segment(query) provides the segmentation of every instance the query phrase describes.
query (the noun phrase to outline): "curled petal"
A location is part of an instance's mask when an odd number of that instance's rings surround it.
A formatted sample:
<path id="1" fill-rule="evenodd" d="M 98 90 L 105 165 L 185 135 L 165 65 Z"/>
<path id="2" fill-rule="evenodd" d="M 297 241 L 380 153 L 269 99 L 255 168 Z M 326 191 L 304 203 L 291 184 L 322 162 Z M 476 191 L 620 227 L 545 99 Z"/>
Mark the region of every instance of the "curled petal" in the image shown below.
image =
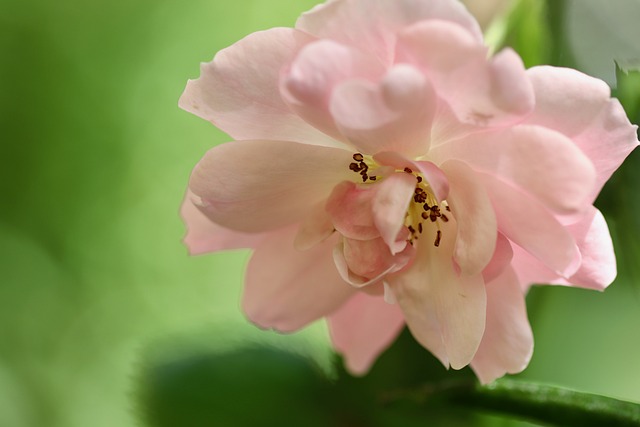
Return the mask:
<path id="1" fill-rule="evenodd" d="M 334 227 L 339 232 L 344 236 L 351 239 L 368 240 L 379 237 L 380 233 L 375 224 L 375 219 L 372 210 L 373 199 L 377 191 L 368 186 L 360 186 L 349 181 L 344 181 L 335 187 L 326 203 L 326 210 L 330 216 Z"/>
<path id="2" fill-rule="evenodd" d="M 312 144 L 335 146 L 336 142 L 308 124 L 290 110 L 281 98 L 278 85 L 279 76 L 282 68 L 289 63 L 301 48 L 315 39 L 302 32 L 287 28 L 276 28 L 270 30 L 254 33 L 218 53 L 212 62 L 201 65 L 201 76 L 196 80 L 190 80 L 179 102 L 181 108 L 211 122 L 236 139 L 273 139 L 292 140 Z"/>
<path id="3" fill-rule="evenodd" d="M 410 65 L 402 64 L 391 68 L 381 82 L 376 84 L 362 80 L 349 80 L 337 86 L 331 98 L 330 111 L 341 133 L 346 136 L 353 145 L 363 152 L 372 153 L 388 150 L 393 150 L 411 156 L 419 156 L 428 152 L 431 129 L 431 123 L 437 107 L 437 99 L 430 84 L 424 75 Z"/>
<path id="4" fill-rule="evenodd" d="M 264 239 L 252 255 L 247 268 L 242 306 L 248 318 L 260 327 L 271 328 L 283 332 L 294 331 L 334 311 L 357 291 L 341 279 L 333 263 L 332 248 L 335 243 L 335 238 L 329 239 L 306 251 L 296 251 L 292 245 L 297 228 L 291 227 L 284 231 L 275 233 Z"/>
<path id="5" fill-rule="evenodd" d="M 349 152 L 344 150 L 282 141 L 238 141 L 218 146 L 210 150 L 196 166 L 191 177 L 189 187 L 191 191 L 202 199 L 201 211 L 214 222 L 231 229 L 248 232 L 268 231 L 302 220 L 313 208 L 328 196 L 334 186 L 351 175 L 348 167 L 351 157 Z"/>
<path id="6" fill-rule="evenodd" d="M 386 303 L 381 296 L 372 296 L 359 292 L 352 297 L 339 309 L 328 317 L 328 322 L 331 339 L 335 349 L 344 356 L 347 369 L 353 374 L 362 375 L 366 373 L 380 353 L 390 346 L 404 326 L 404 318 L 399 306 Z"/>
<path id="7" fill-rule="evenodd" d="M 489 282 L 501 275 L 505 268 L 509 267 L 513 258 L 513 249 L 509 240 L 503 234 L 498 232 L 495 248 L 495 251 L 491 260 L 482 272 L 485 283 Z"/>
<path id="8" fill-rule="evenodd" d="M 455 220 L 451 220 L 443 227 L 441 240 L 439 248 L 426 240 L 420 239 L 415 261 L 405 270 L 387 279 L 404 314 L 408 325 L 415 338 L 435 355 L 445 365 L 459 370 L 471 361 L 480 343 L 484 330 L 486 310 L 486 297 L 482 275 L 462 275 L 457 272 L 452 259 L 456 237 Z M 425 232 L 435 234 L 435 227 L 429 226 Z"/>
<path id="9" fill-rule="evenodd" d="M 257 246 L 264 237 L 265 233 L 245 233 L 227 229 L 219 225 L 212 222 L 197 206 L 201 205 L 202 203 L 199 197 L 194 195 L 191 191 L 187 190 L 180 212 L 182 218 L 185 223 L 187 230 L 184 241 L 191 255 L 196 255 L 228 249 L 253 248 Z"/>
<path id="10" fill-rule="evenodd" d="M 485 189 L 474 171 L 464 163 L 456 160 L 451 160 L 443 163 L 442 168 L 449 181 L 450 189 L 447 201 L 456 220 L 458 227 L 454 253 L 454 257 L 464 274 L 476 274 L 481 272 L 487 265 L 493 256 L 496 245 L 497 229 L 497 222 L 493 207 Z"/>
<path id="11" fill-rule="evenodd" d="M 296 24 L 296 28 L 320 38 L 328 38 L 372 52 L 387 64 L 393 60 L 397 32 L 403 28 L 416 22 L 426 20 L 444 20 L 453 22 L 465 28 L 479 44 L 482 40 L 482 32 L 476 21 L 468 12 L 461 3 L 445 0 L 431 0 L 427 2 L 420 0 L 331 0 L 302 15 Z"/>
<path id="12" fill-rule="evenodd" d="M 502 274 L 486 285 L 487 299 L 487 314 L 485 332 L 477 352 L 471 363 L 472 368 L 482 383 L 487 384 L 508 373 L 513 374 L 521 372 L 528 364 L 533 351 L 533 335 L 527 317 L 524 295 L 520 287 L 517 277 L 511 268 L 507 268 Z"/>
<path id="13" fill-rule="evenodd" d="M 407 246 L 406 239 L 408 237 L 400 232 L 404 229 L 404 222 L 407 209 L 413 197 L 416 181 L 413 175 L 394 173 L 384 179 L 379 185 L 373 201 L 373 216 L 375 225 L 384 241 L 388 246 L 392 254 L 395 254 L 402 251 Z"/>

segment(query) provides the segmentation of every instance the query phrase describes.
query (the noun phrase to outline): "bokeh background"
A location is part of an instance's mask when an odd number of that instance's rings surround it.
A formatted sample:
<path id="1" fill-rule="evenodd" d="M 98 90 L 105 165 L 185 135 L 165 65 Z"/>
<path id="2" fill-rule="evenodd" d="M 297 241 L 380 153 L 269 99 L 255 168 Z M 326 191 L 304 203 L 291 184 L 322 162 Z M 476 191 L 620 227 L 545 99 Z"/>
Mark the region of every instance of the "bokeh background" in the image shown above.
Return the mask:
<path id="1" fill-rule="evenodd" d="M 178 109 L 177 100 L 188 78 L 197 78 L 199 63 L 251 32 L 276 26 L 292 26 L 297 16 L 315 4 L 315 0 L 0 0 L 0 401 L 0 427 L 181 427 L 289 425 L 389 426 L 398 425 L 457 425 L 522 426 L 529 424 L 448 408 L 416 408 L 379 403 L 384 392 L 442 378 L 469 376 L 469 371 L 448 373 L 406 334 L 381 358 L 367 378 L 355 379 L 345 374 L 330 347 L 322 321 L 297 334 L 283 336 L 259 330 L 245 320 L 238 307 L 244 265 L 249 255 L 244 250 L 190 258 L 180 243 L 184 230 L 177 213 L 191 169 L 206 150 L 228 138 L 208 123 Z M 608 219 L 617 249 L 620 278 L 604 293 L 556 287 L 534 288 L 527 299 L 536 342 L 533 360 L 521 378 L 640 402 L 640 153 L 634 152 L 607 186 L 597 203 Z M 488 43 L 515 47 L 529 66 L 544 63 L 573 66 L 608 80 L 635 123 L 640 123 L 640 78 L 637 72 L 626 74 L 620 68 L 633 69 L 639 58 L 639 0 L 544 0 L 500 1 L 478 0 L 472 5 L 485 22 Z"/>

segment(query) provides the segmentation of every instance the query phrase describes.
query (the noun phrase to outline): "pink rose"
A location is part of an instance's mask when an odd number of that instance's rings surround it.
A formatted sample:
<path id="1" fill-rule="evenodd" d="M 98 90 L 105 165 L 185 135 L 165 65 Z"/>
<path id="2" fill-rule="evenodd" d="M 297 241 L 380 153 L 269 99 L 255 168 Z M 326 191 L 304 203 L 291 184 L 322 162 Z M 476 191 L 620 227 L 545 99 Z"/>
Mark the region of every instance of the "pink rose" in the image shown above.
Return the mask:
<path id="1" fill-rule="evenodd" d="M 212 148 L 194 169 L 181 213 L 188 227 L 185 242 L 194 254 L 236 248 L 252 248 L 242 305 L 248 317 L 260 327 L 294 331 L 322 317 L 327 317 L 333 343 L 353 373 L 364 373 L 406 323 L 416 339 L 446 365 L 458 370 L 469 363 L 483 383 L 526 368 L 534 345 L 523 294 L 531 283 L 546 282 L 603 289 L 616 277 L 615 258 L 606 222 L 592 204 L 607 179 L 638 144 L 636 131 L 605 83 L 570 69 L 539 67 L 526 70 L 517 54 L 508 48 L 489 58 L 478 24 L 456 0 L 331 0 L 302 15 L 294 29 L 278 28 L 253 34 L 217 54 L 212 62 L 203 65 L 200 78 L 188 83 L 179 106 L 215 124 L 238 141 Z"/>

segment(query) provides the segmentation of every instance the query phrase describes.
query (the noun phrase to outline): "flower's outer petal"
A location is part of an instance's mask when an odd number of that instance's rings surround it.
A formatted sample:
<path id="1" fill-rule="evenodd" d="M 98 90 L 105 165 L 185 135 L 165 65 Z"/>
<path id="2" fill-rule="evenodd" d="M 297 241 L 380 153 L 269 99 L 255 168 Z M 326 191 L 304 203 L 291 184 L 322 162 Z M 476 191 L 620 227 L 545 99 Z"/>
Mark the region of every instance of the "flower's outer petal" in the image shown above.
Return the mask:
<path id="1" fill-rule="evenodd" d="M 379 237 L 380 233 L 375 224 L 374 215 L 372 209 L 372 205 L 376 192 L 371 186 L 358 185 L 349 181 L 344 181 L 335 187 L 328 199 L 325 206 L 327 212 L 330 216 L 334 227 L 339 233 L 348 238 L 352 239 L 367 240 Z"/>
<path id="2" fill-rule="evenodd" d="M 348 168 L 351 158 L 350 152 L 341 149 L 302 144 L 284 141 L 238 141 L 217 146 L 208 151 L 192 172 L 189 187 L 191 191 L 202 198 L 203 205 L 198 207 L 213 221 L 225 227 L 240 231 L 255 232 L 272 230 L 301 220 L 319 203 L 326 198 L 337 184 L 353 174 Z"/>
<path id="3" fill-rule="evenodd" d="M 603 290 L 613 282 L 617 274 L 616 261 L 613 244 L 606 221 L 599 210 L 592 208 L 579 223 L 567 226 L 575 238 L 582 256 L 582 265 L 575 274 L 567 280 L 573 285 L 598 290 Z"/>
<path id="4" fill-rule="evenodd" d="M 481 272 L 489 263 L 493 256 L 496 247 L 497 229 L 497 222 L 493 207 L 485 189 L 473 170 L 464 163 L 456 160 L 449 160 L 442 165 L 442 170 L 447 176 L 450 188 L 447 200 L 453 215 L 457 219 L 458 232 L 455 245 L 454 258 L 460 267 L 463 274 L 473 275 Z"/>
<path id="5" fill-rule="evenodd" d="M 528 364 L 533 351 L 533 335 L 527 317 L 524 295 L 520 287 L 517 277 L 511 268 L 507 268 L 498 278 L 486 284 L 487 300 L 487 314 L 485 332 L 478 350 L 471 363 L 472 368 L 478 377 L 481 383 L 486 384 L 491 382 L 507 373 L 513 374 L 521 372 Z"/>
<path id="6" fill-rule="evenodd" d="M 429 82 L 421 72 L 407 64 L 402 64 L 391 68 L 384 78 L 376 84 L 363 80 L 349 80 L 337 86 L 331 98 L 330 111 L 341 133 L 347 137 L 352 144 L 364 153 L 375 153 L 387 150 L 397 151 L 411 157 L 418 157 L 428 152 L 432 121 L 437 108 L 437 99 Z"/>
<path id="7" fill-rule="evenodd" d="M 330 100 L 335 87 L 345 80 L 356 79 L 362 79 L 366 81 L 375 82 L 381 78 L 385 70 L 381 63 L 375 57 L 366 54 L 354 48 L 340 44 L 330 40 L 321 40 L 309 44 L 303 48 L 287 69 L 283 71 L 280 84 L 282 96 L 289 108 L 313 126 L 338 139 L 344 139 L 337 128 L 329 109 Z"/>
<path id="8" fill-rule="evenodd" d="M 588 206 L 596 177 L 592 162 L 570 139 L 560 133 L 538 126 L 522 125 L 499 131 L 476 134 L 434 148 L 430 154 L 436 162 L 457 159 L 468 163 L 473 169 L 491 174 L 534 196 L 548 208 L 556 212 L 570 214 L 581 211 Z"/>
<path id="9" fill-rule="evenodd" d="M 419 21 L 436 19 L 454 22 L 467 30 L 478 43 L 482 43 L 482 33 L 476 21 L 459 1 L 433 0 L 428 1 L 418 0 L 329 0 L 301 16 L 296 24 L 296 28 L 320 38 L 328 38 L 372 52 L 386 63 L 391 63 L 394 53 L 397 32 L 407 26 Z"/>
<path id="10" fill-rule="evenodd" d="M 449 191 L 449 184 L 446 176 L 439 167 L 432 162 L 428 161 L 413 161 L 408 159 L 399 153 L 392 151 L 384 151 L 373 156 L 374 161 L 382 165 L 392 167 L 398 170 L 403 170 L 408 167 L 414 172 L 419 172 L 428 183 L 439 202 L 445 200 Z"/>
<path id="11" fill-rule="evenodd" d="M 551 269 L 561 275 L 569 276 L 575 273 L 580 266 L 581 256 L 575 240 L 568 230 L 555 219 L 540 203 L 521 191 L 503 182 L 491 175 L 479 173 L 492 201 L 498 222 L 499 231 L 515 243 L 523 248 L 541 261 Z"/>
<path id="12" fill-rule="evenodd" d="M 513 124 L 520 121 L 533 110 L 535 102 L 533 88 L 527 77 L 524 65 L 518 55 L 512 49 L 505 49 L 490 59 L 486 60 L 487 48 L 477 41 L 463 28 L 453 23 L 442 21 L 430 21 L 418 23 L 404 30 L 399 37 L 397 54 L 397 62 L 408 62 L 420 67 L 430 79 L 438 95 L 444 99 L 461 122 L 474 124 L 480 126 L 501 126 Z"/>
<path id="13" fill-rule="evenodd" d="M 276 28 L 270 30 L 254 33 L 218 53 L 212 62 L 201 65 L 201 76 L 196 80 L 190 80 L 179 102 L 181 108 L 211 122 L 236 139 L 257 139 L 292 140 L 305 143 L 334 146 L 336 142 L 308 124 L 290 110 L 281 98 L 278 85 L 281 69 L 292 60 L 299 50 L 315 38 L 296 30 L 287 28 Z"/>
<path id="14" fill-rule="evenodd" d="M 191 255 L 198 255 L 206 253 L 229 249 L 254 248 L 264 237 L 266 233 L 245 233 L 227 229 L 219 225 L 214 223 L 205 216 L 197 206 L 202 204 L 199 197 L 194 195 L 191 191 L 187 190 L 180 212 L 182 218 L 185 223 L 187 230 L 184 241 Z"/>
<path id="15" fill-rule="evenodd" d="M 405 216 L 409 205 L 413 197 L 416 181 L 413 175 L 402 173 L 394 173 L 383 180 L 378 186 L 377 192 L 374 197 L 372 207 L 374 221 L 375 225 L 384 241 L 388 246 L 392 254 L 398 253 L 405 249 L 406 245 L 406 235 L 399 235 L 404 226 Z"/>
<path id="16" fill-rule="evenodd" d="M 339 309 L 328 317 L 329 331 L 334 348 L 343 355 L 347 369 L 354 375 L 363 375 L 369 370 L 379 354 L 390 346 L 404 326 L 404 318 L 399 306 L 386 303 L 382 296 L 371 296 L 359 291 Z"/>
<path id="17" fill-rule="evenodd" d="M 460 275 L 456 270 L 452 259 L 456 237 L 455 219 L 441 226 L 442 236 L 439 248 L 427 240 L 420 239 L 415 261 L 405 270 L 387 279 L 400 306 L 410 329 L 415 338 L 435 355 L 445 365 L 459 370 L 471 361 L 478 347 L 484 331 L 486 310 L 486 297 L 482 275 Z M 436 234 L 435 226 L 429 225 L 423 234 Z"/>
<path id="18" fill-rule="evenodd" d="M 531 68 L 527 72 L 536 93 L 536 107 L 534 113 L 529 117 L 528 122 L 548 127 L 571 137 L 576 144 L 593 162 L 598 176 L 592 199 L 596 197 L 604 184 L 634 148 L 638 146 L 637 127 L 631 124 L 618 100 L 610 98 L 610 90 L 605 82 L 572 69 L 541 66 Z"/>
<path id="19" fill-rule="evenodd" d="M 335 238 L 330 238 L 306 251 L 298 251 L 294 249 L 293 242 L 297 229 L 293 226 L 279 233 L 273 233 L 262 241 L 253 254 L 247 268 L 242 306 L 248 318 L 254 323 L 263 328 L 271 328 L 283 332 L 295 331 L 311 322 L 331 313 L 343 304 L 356 290 L 341 279 L 333 263 L 332 248 L 335 244 Z"/>
<path id="20" fill-rule="evenodd" d="M 567 226 L 568 231 L 574 236 L 582 258 L 582 262 L 578 270 L 569 277 L 562 277 L 547 268 L 537 260 L 533 258 L 528 254 L 520 249 L 514 251 L 513 265 L 525 289 L 536 283 L 546 283 L 560 285 L 580 287 L 597 290 L 603 290 L 611 284 L 617 275 L 616 260 L 613 245 L 605 219 L 597 208 L 591 207 L 578 222 Z"/>
<path id="21" fill-rule="evenodd" d="M 498 232 L 498 236 L 496 242 L 495 252 L 491 260 L 482 272 L 485 283 L 488 283 L 500 275 L 510 265 L 513 258 L 513 249 L 509 239 L 504 236 L 503 234 Z"/>

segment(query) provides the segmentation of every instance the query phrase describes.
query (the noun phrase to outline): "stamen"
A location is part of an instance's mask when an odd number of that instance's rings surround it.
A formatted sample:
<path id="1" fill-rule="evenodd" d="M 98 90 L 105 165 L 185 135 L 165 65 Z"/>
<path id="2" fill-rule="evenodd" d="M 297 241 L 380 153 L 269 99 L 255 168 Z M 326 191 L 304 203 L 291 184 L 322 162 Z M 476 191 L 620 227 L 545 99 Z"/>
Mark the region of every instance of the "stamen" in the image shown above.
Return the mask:
<path id="1" fill-rule="evenodd" d="M 437 247 L 439 247 L 441 239 L 442 233 L 440 230 L 437 230 L 436 238 L 434 242 L 434 246 Z"/>
<path id="2" fill-rule="evenodd" d="M 413 173 L 412 169 L 408 168 L 410 167 L 405 167 L 404 169 L 404 173 L 405 172 L 410 174 Z"/>
<path id="3" fill-rule="evenodd" d="M 449 221 L 448 217 L 444 214 L 442 214 L 440 218 L 441 218 L 443 222 L 447 222 Z M 447 206 L 447 210 L 449 210 L 448 208 Z"/>
<path id="4" fill-rule="evenodd" d="M 357 161 L 358 162 L 362 162 L 364 160 L 364 156 L 360 153 L 355 153 L 353 156 L 353 160 Z"/>

